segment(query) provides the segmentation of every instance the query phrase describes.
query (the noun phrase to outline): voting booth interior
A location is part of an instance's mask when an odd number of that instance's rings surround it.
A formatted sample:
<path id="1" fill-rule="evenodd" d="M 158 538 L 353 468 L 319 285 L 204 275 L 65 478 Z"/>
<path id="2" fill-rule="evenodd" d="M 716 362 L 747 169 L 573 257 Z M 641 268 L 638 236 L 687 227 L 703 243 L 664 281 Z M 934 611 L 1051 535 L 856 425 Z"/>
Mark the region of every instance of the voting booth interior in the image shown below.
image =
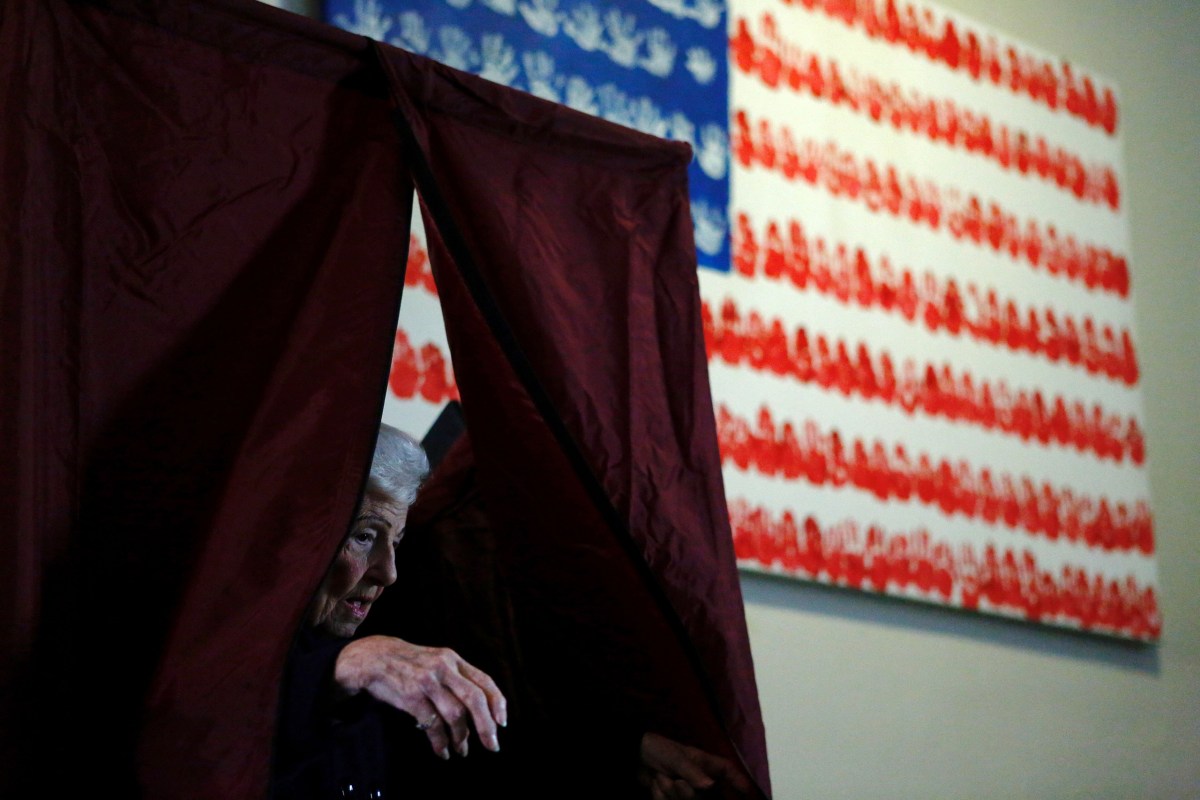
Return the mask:
<path id="1" fill-rule="evenodd" d="M 0 200 L 5 269 L 0 283 L 0 425 L 10 467 L 0 474 L 0 584 L 3 588 L 5 772 L 21 791 L 114 788 L 125 797 L 259 797 L 266 792 L 280 676 L 294 632 L 360 497 L 379 418 L 402 287 L 413 186 L 420 196 L 469 437 L 475 481 L 522 624 L 521 679 L 547 678 L 531 689 L 530 720 L 548 723 L 576 697 L 621 697 L 648 725 L 740 762 L 769 796 L 764 740 L 719 469 L 687 202 L 686 150 L 253 2 L 17 1 L 0 15 L 0 105 L 13 110 L 0 133 Z M 586 687 L 552 679 L 564 669 L 585 664 Z"/>

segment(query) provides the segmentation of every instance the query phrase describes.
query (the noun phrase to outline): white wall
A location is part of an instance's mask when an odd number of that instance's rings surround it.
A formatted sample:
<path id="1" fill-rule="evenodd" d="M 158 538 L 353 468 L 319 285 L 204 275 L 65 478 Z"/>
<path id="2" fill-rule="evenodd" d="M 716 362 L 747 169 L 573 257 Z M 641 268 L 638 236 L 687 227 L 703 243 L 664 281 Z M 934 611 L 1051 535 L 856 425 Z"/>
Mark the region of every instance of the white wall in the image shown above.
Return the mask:
<path id="1" fill-rule="evenodd" d="M 1121 90 L 1139 353 L 1143 366 L 1152 494 L 1156 516 L 1164 632 L 1159 646 L 1146 648 L 748 575 L 743 584 L 777 798 L 974 798 L 1200 798 L 1200 539 L 1195 528 L 1200 509 L 1200 398 L 1200 270 L 1197 266 L 1200 224 L 1200 2 L 1166 0 L 943 0 L 949 7 L 1113 79 Z"/>

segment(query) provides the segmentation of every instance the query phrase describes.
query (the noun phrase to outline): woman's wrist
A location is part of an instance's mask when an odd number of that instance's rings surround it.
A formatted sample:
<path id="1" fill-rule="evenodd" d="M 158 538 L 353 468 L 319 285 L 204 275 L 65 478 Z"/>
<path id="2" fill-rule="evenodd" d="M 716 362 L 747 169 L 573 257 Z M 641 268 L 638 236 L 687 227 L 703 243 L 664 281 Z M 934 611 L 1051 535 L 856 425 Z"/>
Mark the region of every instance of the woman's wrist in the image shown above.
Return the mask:
<path id="1" fill-rule="evenodd" d="M 349 697 L 357 695 L 367 688 L 371 683 L 373 672 L 380 664 L 379 654 L 381 641 L 387 637 L 370 636 L 352 641 L 342 648 L 334 664 L 333 680 L 336 691 L 342 696 Z"/>

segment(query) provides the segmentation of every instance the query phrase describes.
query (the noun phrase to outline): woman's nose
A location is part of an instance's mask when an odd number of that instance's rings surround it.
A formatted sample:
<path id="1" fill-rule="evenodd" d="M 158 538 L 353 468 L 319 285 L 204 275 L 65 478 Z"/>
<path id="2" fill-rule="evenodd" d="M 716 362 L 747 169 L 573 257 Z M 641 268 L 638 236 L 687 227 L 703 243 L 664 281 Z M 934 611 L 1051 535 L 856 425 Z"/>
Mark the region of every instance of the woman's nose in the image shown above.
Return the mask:
<path id="1" fill-rule="evenodd" d="M 391 586 L 397 579 L 397 572 L 395 562 L 395 550 L 389 545 L 382 548 L 373 557 L 370 574 L 380 586 Z"/>

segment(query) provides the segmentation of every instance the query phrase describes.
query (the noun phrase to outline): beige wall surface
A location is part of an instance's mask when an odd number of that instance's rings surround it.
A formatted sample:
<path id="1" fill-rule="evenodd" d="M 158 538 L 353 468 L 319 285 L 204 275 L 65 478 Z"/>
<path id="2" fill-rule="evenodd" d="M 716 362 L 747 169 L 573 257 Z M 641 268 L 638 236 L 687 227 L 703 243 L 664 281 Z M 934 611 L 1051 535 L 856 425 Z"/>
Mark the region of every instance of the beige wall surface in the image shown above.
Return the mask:
<path id="1" fill-rule="evenodd" d="M 1200 220 L 1200 3 L 1184 0 L 1019 0 L 946 0 L 946 6 L 1115 81 L 1120 90 L 1139 355 L 1142 361 L 1151 486 L 1156 522 L 1164 632 L 1158 647 L 1140 647 L 844 592 L 746 575 L 743 584 L 777 798 L 891 798 L 1173 798 L 1200 798 L 1200 537 L 1193 528 L 1200 513 L 1200 440 L 1196 399 L 1200 386 Z"/>

